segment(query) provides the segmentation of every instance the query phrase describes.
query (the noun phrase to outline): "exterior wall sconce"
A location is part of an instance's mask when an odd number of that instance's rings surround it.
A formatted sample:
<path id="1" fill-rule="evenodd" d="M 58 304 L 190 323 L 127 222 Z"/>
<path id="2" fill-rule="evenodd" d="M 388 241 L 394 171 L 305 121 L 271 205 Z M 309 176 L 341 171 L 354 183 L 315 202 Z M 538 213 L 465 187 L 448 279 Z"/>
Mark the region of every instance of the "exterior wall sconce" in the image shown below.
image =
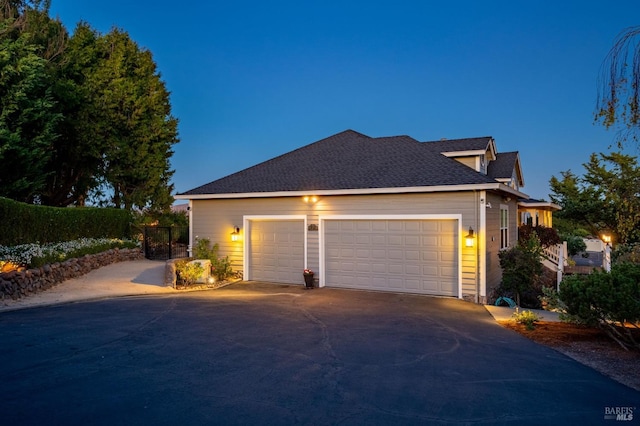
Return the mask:
<path id="1" fill-rule="evenodd" d="M 603 242 L 606 244 L 611 244 L 612 238 L 610 234 L 603 234 L 601 237 Z"/>
<path id="2" fill-rule="evenodd" d="M 315 203 L 318 201 L 318 197 L 316 196 L 304 196 L 303 199 L 304 202 L 307 203 Z"/>
<path id="3" fill-rule="evenodd" d="M 465 246 L 468 247 L 473 247 L 475 238 L 473 229 L 470 226 L 469 228 L 469 232 L 465 237 Z"/>
<path id="4" fill-rule="evenodd" d="M 239 241 L 240 234 L 239 231 L 240 231 L 239 227 L 234 226 L 233 231 L 231 234 L 231 241 L 235 242 Z"/>

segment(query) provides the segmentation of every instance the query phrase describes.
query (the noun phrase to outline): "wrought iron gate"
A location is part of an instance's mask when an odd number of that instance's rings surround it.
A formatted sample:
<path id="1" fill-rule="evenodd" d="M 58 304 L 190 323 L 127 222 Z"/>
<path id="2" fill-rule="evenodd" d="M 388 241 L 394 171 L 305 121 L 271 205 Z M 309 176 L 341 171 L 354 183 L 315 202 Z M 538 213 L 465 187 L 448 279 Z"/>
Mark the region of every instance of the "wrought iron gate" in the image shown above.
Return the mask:
<path id="1" fill-rule="evenodd" d="M 189 231 L 189 227 L 170 227 L 146 226 L 144 229 L 144 250 L 146 259 L 159 260 L 164 260 L 178 258 L 188 257 Z"/>

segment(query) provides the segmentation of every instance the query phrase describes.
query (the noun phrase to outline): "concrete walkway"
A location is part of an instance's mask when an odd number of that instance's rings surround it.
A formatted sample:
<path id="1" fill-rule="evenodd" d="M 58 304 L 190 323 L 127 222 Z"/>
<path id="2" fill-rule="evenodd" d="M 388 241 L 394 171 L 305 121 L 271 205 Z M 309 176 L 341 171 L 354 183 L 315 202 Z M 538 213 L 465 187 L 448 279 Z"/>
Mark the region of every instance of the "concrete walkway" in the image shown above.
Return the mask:
<path id="1" fill-rule="evenodd" d="M 516 308 L 512 308 L 504 306 L 485 305 L 485 307 L 494 318 L 497 321 L 505 321 L 513 319 L 513 315 L 516 311 Z M 519 308 L 520 313 L 527 310 L 531 311 L 539 315 L 541 321 L 554 322 L 560 321 L 559 317 L 559 313 L 542 310 L 523 308 Z"/>
<path id="2" fill-rule="evenodd" d="M 19 300 L 4 299 L 0 301 L 0 312 L 35 307 L 115 297 L 185 292 L 164 285 L 165 261 L 140 260 L 120 262 L 97 269 L 83 276 L 63 282 L 48 290 Z M 515 309 L 503 306 L 485 305 L 486 309 L 496 321 L 512 320 Z M 558 313 L 539 310 L 531 310 L 540 316 L 542 321 L 559 321 Z"/>
<path id="3" fill-rule="evenodd" d="M 165 261 L 138 260 L 140 261 L 126 261 L 113 264 L 94 270 L 83 276 L 63 282 L 43 292 L 34 294 L 24 298 L 16 300 L 8 299 L 0 300 L 0 312 L 40 306 L 46 306 L 73 302 L 125 296 L 173 293 L 178 292 L 171 287 L 164 285 Z"/>

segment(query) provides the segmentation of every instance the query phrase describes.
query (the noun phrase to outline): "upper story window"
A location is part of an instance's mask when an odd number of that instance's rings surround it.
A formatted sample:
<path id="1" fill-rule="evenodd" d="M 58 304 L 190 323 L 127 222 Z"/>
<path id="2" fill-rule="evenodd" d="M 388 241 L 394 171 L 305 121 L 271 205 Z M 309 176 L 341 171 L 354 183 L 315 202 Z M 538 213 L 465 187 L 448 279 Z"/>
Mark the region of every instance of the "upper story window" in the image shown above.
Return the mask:
<path id="1" fill-rule="evenodd" d="M 505 249 L 509 247 L 509 211 L 507 205 L 500 205 L 500 249 Z"/>

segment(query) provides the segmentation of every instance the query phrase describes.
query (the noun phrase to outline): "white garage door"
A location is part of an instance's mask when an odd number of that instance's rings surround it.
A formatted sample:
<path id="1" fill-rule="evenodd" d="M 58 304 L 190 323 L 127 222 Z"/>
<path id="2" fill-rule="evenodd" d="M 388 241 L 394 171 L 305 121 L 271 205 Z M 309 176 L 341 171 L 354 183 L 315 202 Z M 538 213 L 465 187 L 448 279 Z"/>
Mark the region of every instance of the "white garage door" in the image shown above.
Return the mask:
<path id="1" fill-rule="evenodd" d="M 303 284 L 304 252 L 304 222 L 300 220 L 251 220 L 250 225 L 250 235 L 249 258 L 250 280 Z"/>
<path id="2" fill-rule="evenodd" d="M 325 220 L 324 225 L 326 286 L 438 295 L 457 296 L 458 290 L 457 243 L 457 220 Z"/>

